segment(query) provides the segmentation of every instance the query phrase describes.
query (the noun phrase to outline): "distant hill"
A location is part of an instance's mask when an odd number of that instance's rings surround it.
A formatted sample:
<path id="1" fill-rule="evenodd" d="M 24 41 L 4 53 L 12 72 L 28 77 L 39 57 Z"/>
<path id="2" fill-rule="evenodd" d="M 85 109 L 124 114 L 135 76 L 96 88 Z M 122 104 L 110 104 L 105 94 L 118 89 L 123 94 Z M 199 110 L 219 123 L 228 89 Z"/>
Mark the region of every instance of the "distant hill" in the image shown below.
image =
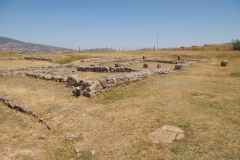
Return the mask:
<path id="1" fill-rule="evenodd" d="M 40 44 L 28 43 L 13 39 L 5 37 L 0 37 L 0 52 L 10 52 L 12 47 L 13 52 L 19 52 L 24 53 L 22 52 L 33 53 L 37 52 L 44 53 L 52 53 L 61 51 L 66 50 L 64 51 L 68 51 L 71 49 L 68 49 L 60 47 L 51 46 Z"/>

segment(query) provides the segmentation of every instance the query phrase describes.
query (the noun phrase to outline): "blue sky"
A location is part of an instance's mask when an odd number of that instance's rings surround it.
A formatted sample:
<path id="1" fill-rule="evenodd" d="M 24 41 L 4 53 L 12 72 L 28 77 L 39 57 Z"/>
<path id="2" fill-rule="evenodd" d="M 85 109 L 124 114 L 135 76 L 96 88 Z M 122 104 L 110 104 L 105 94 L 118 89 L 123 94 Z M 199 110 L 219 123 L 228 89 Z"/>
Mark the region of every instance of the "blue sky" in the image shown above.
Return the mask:
<path id="1" fill-rule="evenodd" d="M 234 39 L 240 38 L 240 0 L 67 0 L 0 0 L 0 36 L 8 37 L 22 41 L 63 47 L 76 49 L 80 46 L 82 48 L 99 47 L 152 47 L 157 45 L 157 35 L 159 35 L 158 42 L 158 48 L 187 46 L 222 43 L 226 43 Z"/>

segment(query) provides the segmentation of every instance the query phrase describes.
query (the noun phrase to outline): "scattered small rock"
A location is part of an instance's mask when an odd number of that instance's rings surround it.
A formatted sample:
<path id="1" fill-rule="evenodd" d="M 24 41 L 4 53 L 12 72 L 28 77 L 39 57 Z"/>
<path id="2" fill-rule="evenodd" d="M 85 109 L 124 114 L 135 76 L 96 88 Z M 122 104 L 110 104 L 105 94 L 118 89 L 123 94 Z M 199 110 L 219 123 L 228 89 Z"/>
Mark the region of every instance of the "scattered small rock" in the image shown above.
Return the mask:
<path id="1" fill-rule="evenodd" d="M 93 150 L 91 152 L 93 156 L 95 154 L 95 150 Z"/>
<path id="2" fill-rule="evenodd" d="M 36 133 L 31 136 L 38 139 L 45 139 L 45 137 L 46 136 L 42 135 Z"/>
<path id="3" fill-rule="evenodd" d="M 67 139 L 72 140 L 73 138 L 77 138 L 78 136 L 71 134 L 66 134 L 65 137 Z"/>
<path id="4" fill-rule="evenodd" d="M 83 148 L 78 146 L 76 146 L 75 148 L 74 146 L 74 150 L 77 154 L 78 153 L 83 151 Z"/>

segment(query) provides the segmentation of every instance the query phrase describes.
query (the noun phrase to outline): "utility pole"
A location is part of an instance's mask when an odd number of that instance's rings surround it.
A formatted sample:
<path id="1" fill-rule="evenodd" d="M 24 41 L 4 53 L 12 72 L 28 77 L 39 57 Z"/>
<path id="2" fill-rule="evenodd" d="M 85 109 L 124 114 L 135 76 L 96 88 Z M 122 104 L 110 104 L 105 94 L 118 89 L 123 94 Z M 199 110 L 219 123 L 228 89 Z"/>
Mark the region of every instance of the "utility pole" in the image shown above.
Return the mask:
<path id="1" fill-rule="evenodd" d="M 80 45 L 79 47 L 79 54 L 80 52 Z"/>
<path id="2" fill-rule="evenodd" d="M 158 38 L 159 36 L 157 34 L 157 51 L 158 49 Z"/>

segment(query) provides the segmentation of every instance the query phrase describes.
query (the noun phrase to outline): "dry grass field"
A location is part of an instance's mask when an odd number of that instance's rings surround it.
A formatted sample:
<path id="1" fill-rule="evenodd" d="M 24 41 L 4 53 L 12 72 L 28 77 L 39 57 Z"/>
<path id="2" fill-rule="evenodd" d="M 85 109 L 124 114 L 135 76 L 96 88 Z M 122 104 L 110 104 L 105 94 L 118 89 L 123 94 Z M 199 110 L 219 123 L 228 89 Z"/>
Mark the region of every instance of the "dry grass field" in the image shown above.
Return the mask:
<path id="1" fill-rule="evenodd" d="M 0 95 L 10 97 L 13 101 L 23 103 L 33 109 L 45 120 L 50 122 L 55 126 L 56 130 L 49 130 L 35 118 L 11 109 L 0 103 L 0 157 L 5 160 L 12 159 L 26 160 L 35 159 L 40 160 L 45 159 L 74 160 L 107 159 L 120 159 L 124 160 L 137 159 L 165 160 L 172 159 L 240 159 L 240 153 L 240 55 L 240 51 L 186 50 L 166 50 L 162 51 L 142 51 L 108 52 L 53 54 L 39 55 L 58 59 L 58 63 L 69 63 L 82 64 L 81 59 L 86 58 L 111 58 L 125 56 L 129 58 L 145 56 L 151 58 L 162 57 L 172 59 L 179 55 L 183 58 L 195 59 L 210 57 L 208 61 L 199 63 L 180 70 L 175 70 L 170 74 L 156 76 L 125 86 L 119 86 L 90 98 L 72 96 L 71 89 L 60 83 L 27 77 L 0 77 Z M 171 144 L 153 144 L 147 139 L 146 135 L 165 124 L 170 124 L 181 128 L 185 131 L 186 137 Z M 26 62 L 23 66 L 13 61 L 0 61 L 0 67 L 20 67 L 34 65 L 49 65 L 44 62 Z M 108 73 L 79 73 L 82 78 L 100 76 Z M 225 59 L 229 59 L 228 67 L 221 67 L 220 62 Z M 76 147 L 81 148 L 82 152 L 77 153 L 73 152 Z M 70 140 L 65 137 L 74 134 L 74 138 Z M 141 68 L 142 64 L 137 64 L 134 68 Z M 169 67 L 174 68 L 170 65 L 162 64 Z"/>

